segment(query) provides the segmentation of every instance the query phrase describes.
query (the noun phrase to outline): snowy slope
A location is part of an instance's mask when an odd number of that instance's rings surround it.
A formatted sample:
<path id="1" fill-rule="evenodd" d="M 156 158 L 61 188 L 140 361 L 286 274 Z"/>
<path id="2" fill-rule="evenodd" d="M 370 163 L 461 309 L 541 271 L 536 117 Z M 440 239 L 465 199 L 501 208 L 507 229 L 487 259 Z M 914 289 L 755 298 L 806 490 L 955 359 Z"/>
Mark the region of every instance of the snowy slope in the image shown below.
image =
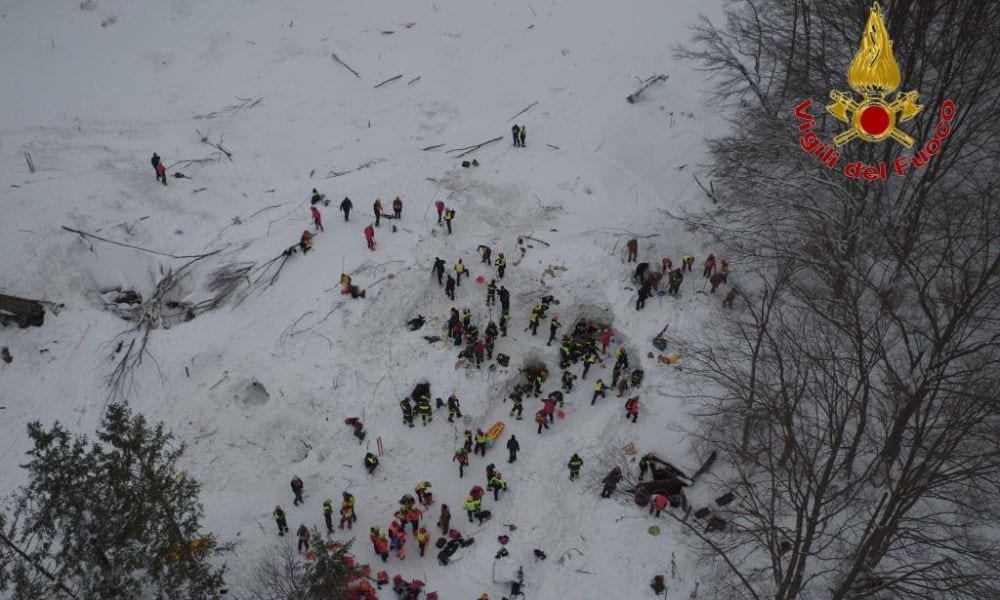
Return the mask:
<path id="1" fill-rule="evenodd" d="M 433 2 L 90 2 L 0 2 L 0 189 L 0 292 L 66 303 L 41 329 L 0 329 L 0 345 L 10 346 L 15 362 L 0 365 L 0 493 L 19 486 L 27 420 L 62 421 L 78 431 L 92 431 L 105 403 L 116 343 L 129 325 L 103 308 L 97 291 L 118 286 L 148 294 L 166 269 L 186 262 L 81 239 L 60 229 L 62 225 L 181 256 L 220 249 L 184 287 L 193 302 L 206 297 L 198 279 L 223 263 L 274 259 L 309 226 L 309 190 L 315 186 L 335 202 L 323 211 L 326 227 L 309 256 L 292 256 L 274 285 L 242 302 L 154 332 L 131 403 L 151 418 L 164 421 L 190 448 L 187 467 L 203 482 L 208 527 L 239 546 L 228 562 L 234 590 L 253 561 L 277 540 L 269 514 L 276 502 L 290 511 L 289 526 L 322 524 L 321 501 L 350 489 L 358 499 L 357 555 L 371 561 L 366 527 L 387 525 L 399 498 L 423 478 L 433 482 L 437 501 L 449 503 L 460 526 L 463 495 L 494 461 L 511 483 L 486 527 L 462 527 L 478 541 L 444 569 L 431 557 L 391 558 L 390 572 L 423 579 L 446 600 L 499 595 L 507 589 L 491 581 L 495 537 L 515 522 L 510 559 L 524 562 L 529 598 L 644 598 L 652 574 L 665 571 L 674 552 L 684 581 L 671 584 L 686 595 L 697 576 L 677 527 L 663 518 L 656 539 L 645 532 L 653 520 L 625 499 L 599 500 L 597 456 L 607 444 L 630 441 L 693 471 L 699 464 L 676 429 L 684 418 L 680 400 L 670 394 L 683 372 L 658 366 L 645 357 L 651 337 L 669 321 L 672 332 L 693 331 L 718 313 L 718 298 L 699 294 L 700 277 L 688 277 L 680 299 L 653 300 L 637 314 L 622 247 L 633 232 L 642 236 L 640 261 L 692 252 L 700 261 L 712 248 L 662 215 L 662 209 L 697 208 L 703 200 L 691 176 L 705 159 L 704 138 L 720 131 L 721 120 L 701 99 L 701 75 L 670 57 L 699 11 L 718 11 L 717 3 L 635 1 L 627 9 L 607 0 L 541 3 Z M 627 422 L 615 393 L 591 408 L 587 383 L 570 395 L 567 418 L 539 437 L 530 422 L 536 402 L 527 398 L 524 422 L 506 419 L 510 404 L 501 402 L 526 358 L 541 357 L 557 375 L 558 351 L 545 346 L 547 320 L 536 338 L 524 332 L 529 308 L 546 292 L 562 301 L 554 310 L 568 328 L 581 311 L 604 316 L 647 371 L 638 426 Z M 421 339 L 438 333 L 451 306 L 429 271 L 435 256 L 467 262 L 475 276 L 493 277 L 474 251 L 483 242 L 509 257 L 506 285 L 512 294 L 511 334 L 497 348 L 513 357 L 510 370 L 456 370 L 456 347 Z M 497 447 L 459 480 L 451 455 L 463 430 L 502 420 L 521 442 L 522 456 L 514 466 Z M 452 427 L 439 410 L 431 426 L 403 429 L 397 401 L 425 377 L 435 397 L 460 396 L 467 422 Z M 155 183 L 148 157 L 157 150 L 167 165 L 213 155 L 196 130 L 231 150 L 234 159 L 173 166 L 192 178 Z M 366 250 L 362 234 L 376 196 L 388 207 L 397 194 L 405 201 L 398 233 L 382 223 L 375 253 Z M 342 420 L 363 415 L 372 448 L 380 436 L 387 451 L 375 476 L 363 473 L 363 452 Z M 468 280 L 458 289 L 456 307 L 471 307 L 481 330 L 487 319 L 484 288 Z M 464 170 L 447 150 L 498 137 L 504 138 L 472 154 L 482 166 Z M 659 73 L 671 76 L 632 106 L 623 100 L 643 78 Z M 337 284 L 343 270 L 369 291 L 364 301 L 339 295 Z M 510 146 L 511 115 L 535 102 L 516 122 L 528 127 L 527 148 Z M 453 236 L 436 226 L 435 200 L 457 209 Z M 288 484 L 293 473 L 306 480 L 306 506 L 292 507 Z M 565 464 L 574 450 L 586 459 L 583 481 L 568 482 Z M 520 262 L 516 241 L 521 234 L 544 240 L 549 248 L 534 242 Z M 348 225 L 334 208 L 345 194 L 356 204 Z M 420 313 L 432 320 L 421 332 L 406 332 L 404 322 Z M 254 379 L 266 386 L 271 399 L 261 404 L 247 390 Z M 360 73 L 360 79 L 330 59 L 333 52 Z M 531 549 L 545 548 L 550 560 L 534 564 Z M 30 152 L 38 172 L 29 175 L 22 153 Z M 241 111 L 237 97 L 263 100 Z M 569 547 L 584 553 L 556 564 Z M 610 381 L 610 365 L 595 370 Z"/>

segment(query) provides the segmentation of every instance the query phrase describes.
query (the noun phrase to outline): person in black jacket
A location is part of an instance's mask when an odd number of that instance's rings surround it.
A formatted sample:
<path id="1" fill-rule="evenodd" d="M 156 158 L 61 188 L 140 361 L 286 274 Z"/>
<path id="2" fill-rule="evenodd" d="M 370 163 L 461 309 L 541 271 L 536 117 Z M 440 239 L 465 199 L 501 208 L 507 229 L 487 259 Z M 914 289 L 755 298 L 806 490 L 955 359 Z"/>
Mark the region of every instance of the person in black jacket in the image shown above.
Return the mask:
<path id="1" fill-rule="evenodd" d="M 516 124 L 512 126 L 512 134 L 515 148 L 520 145 L 520 137 L 519 139 L 520 127 Z"/>
<path id="2" fill-rule="evenodd" d="M 511 463 L 516 462 L 517 454 L 520 449 L 519 443 L 516 439 L 516 436 L 512 435 L 508 441 L 506 445 L 509 452 L 509 458 L 508 462 Z"/>
<path id="3" fill-rule="evenodd" d="M 349 214 L 353 207 L 353 205 L 349 197 L 345 197 L 340 205 L 340 209 L 344 214 L 345 222 L 349 221 Z"/>
<path id="4" fill-rule="evenodd" d="M 641 287 L 638 293 L 638 298 L 636 304 L 636 311 L 641 310 L 645 305 L 645 301 L 652 295 L 651 288 L 651 282 L 647 281 Z"/>
<path id="5" fill-rule="evenodd" d="M 293 504 L 297 506 L 299 504 L 304 502 L 302 495 L 304 490 L 304 485 L 301 479 L 297 475 L 292 478 L 290 485 L 294 495 L 294 499 Z"/>
<path id="6" fill-rule="evenodd" d="M 431 272 L 436 273 L 439 284 L 439 286 L 443 285 L 443 277 L 445 270 L 445 261 L 439 257 L 435 257 L 435 261 Z"/>
<path id="7" fill-rule="evenodd" d="M 448 273 L 447 280 L 445 286 L 446 293 L 453 302 L 455 299 L 455 279 Z"/>

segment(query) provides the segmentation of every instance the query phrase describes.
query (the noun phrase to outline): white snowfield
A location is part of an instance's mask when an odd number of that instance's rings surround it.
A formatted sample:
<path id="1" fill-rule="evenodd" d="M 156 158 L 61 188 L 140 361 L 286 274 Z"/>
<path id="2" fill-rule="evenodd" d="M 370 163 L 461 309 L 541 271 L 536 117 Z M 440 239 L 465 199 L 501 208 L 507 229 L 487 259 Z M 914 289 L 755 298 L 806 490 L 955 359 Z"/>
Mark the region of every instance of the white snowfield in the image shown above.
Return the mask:
<path id="1" fill-rule="evenodd" d="M 207 528 L 237 547 L 228 557 L 228 584 L 237 597 L 248 569 L 279 540 L 270 512 L 280 503 L 293 533 L 300 523 L 322 528 L 322 500 L 355 494 L 359 519 L 353 531 L 356 555 L 375 569 L 422 580 L 444 600 L 502 597 L 510 586 L 493 580 L 497 535 L 510 534 L 510 562 L 523 564 L 527 599 L 617 599 L 650 597 L 653 574 L 666 574 L 672 597 L 690 594 L 700 573 L 681 528 L 667 518 L 654 519 L 623 495 L 599 499 L 603 450 L 630 442 L 693 473 L 702 461 L 686 446 L 680 385 L 686 374 L 648 358 L 652 338 L 667 322 L 671 333 L 696 333 L 707 320 L 722 318 L 721 295 L 702 294 L 701 261 L 714 247 L 668 218 L 664 211 L 698 210 L 706 200 L 692 178 L 706 161 L 706 138 L 722 131 L 724 115 L 705 101 L 703 76 L 671 56 L 701 11 L 716 19 L 721 2 L 643 0 L 457 1 L 230 2 L 93 0 L 73 2 L 3 0 L 0 14 L 0 293 L 66 304 L 40 328 L 0 330 L 14 360 L 0 367 L 0 493 L 7 495 L 24 482 L 25 424 L 36 419 L 92 434 L 108 398 L 108 377 L 135 333 L 104 305 L 108 289 L 137 290 L 146 298 L 166 271 L 188 262 L 90 240 L 60 229 L 66 226 L 169 255 L 221 252 L 196 264 L 176 300 L 195 303 L 209 297 L 205 278 L 219 265 L 275 259 L 311 227 L 309 195 L 314 186 L 331 200 L 312 252 L 290 257 L 276 282 L 244 300 L 153 331 L 129 401 L 189 445 L 185 466 L 202 484 Z M 611 361 L 595 367 L 567 398 L 566 417 L 538 436 L 532 417 L 541 403 L 526 397 L 524 421 L 509 419 L 505 397 L 527 359 L 544 359 L 552 376 L 543 393 L 558 389 L 558 346 L 545 347 L 550 321 L 544 319 L 535 338 L 526 329 L 529 309 L 546 293 L 555 295 L 565 333 L 582 313 L 606 320 L 646 372 L 638 424 L 627 422 L 617 391 L 589 406 L 595 379 L 611 380 Z M 507 255 L 512 323 L 495 350 L 512 356 L 510 369 L 456 369 L 457 346 L 426 342 L 422 336 L 442 335 L 450 306 L 471 308 L 481 332 L 489 319 L 481 277 L 496 277 L 475 252 L 480 243 Z M 388 525 L 400 497 L 426 478 L 437 500 L 424 519 L 431 530 L 442 502 L 452 507 L 453 525 L 477 541 L 439 567 L 434 547 L 421 559 L 411 538 L 405 562 L 393 556 L 385 567 L 372 551 L 367 528 Z M 639 261 L 693 254 L 697 262 L 676 299 L 652 297 L 640 313 L 623 245 L 640 236 Z M 403 427 L 398 401 L 426 379 L 434 398 L 458 394 L 466 418 L 450 425 L 442 408 L 429 426 Z M 464 428 L 487 427 L 500 419 L 508 425 L 502 439 L 460 479 L 452 455 Z M 486 485 L 485 466 L 494 462 L 510 489 L 483 502 L 494 518 L 482 526 L 469 524 L 461 505 L 472 484 Z M 461 257 L 472 271 L 450 303 L 429 269 L 438 255 L 451 267 Z M 382 220 L 373 253 L 361 234 L 379 197 L 388 213 L 396 195 L 405 203 L 401 221 Z M 385 451 L 375 475 L 366 474 L 361 461 L 380 437 Z M 435 200 L 457 210 L 450 237 L 436 222 Z M 342 271 L 368 292 L 356 301 L 338 292 Z M 624 101 L 646 78 L 662 73 L 670 78 L 645 90 L 635 105 Z M 168 167 L 168 186 L 156 183 L 149 159 L 155 150 Z M 289 481 L 295 473 L 305 481 L 305 506 L 293 507 Z M 574 451 L 585 459 L 581 481 L 569 482 L 567 462 Z M 369 437 L 360 445 L 343 419 L 362 417 Z M 505 445 L 512 433 L 522 444 L 518 462 L 508 466 Z M 526 148 L 513 148 L 510 129 L 516 123 L 527 127 Z M 500 138 L 462 159 L 447 151 Z M 336 208 L 346 195 L 355 203 L 349 224 Z M 421 313 L 430 322 L 412 333 L 404 323 Z M 549 560 L 534 562 L 534 548 L 545 550 Z M 231 161 L 200 139 L 231 151 Z M 671 555 L 676 555 L 677 579 L 670 578 Z"/>

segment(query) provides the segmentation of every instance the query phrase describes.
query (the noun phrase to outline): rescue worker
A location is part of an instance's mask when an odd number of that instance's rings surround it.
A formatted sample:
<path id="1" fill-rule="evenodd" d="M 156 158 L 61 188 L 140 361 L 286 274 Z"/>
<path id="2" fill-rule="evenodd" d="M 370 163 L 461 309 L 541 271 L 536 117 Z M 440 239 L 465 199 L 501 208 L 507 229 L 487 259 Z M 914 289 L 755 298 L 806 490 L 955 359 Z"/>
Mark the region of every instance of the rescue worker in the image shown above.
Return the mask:
<path id="1" fill-rule="evenodd" d="M 716 266 L 716 259 L 714 255 L 710 253 L 704 262 L 703 278 L 708 278 L 712 275 L 714 270 Z"/>
<path id="2" fill-rule="evenodd" d="M 415 407 L 415 412 L 421 416 L 422 423 L 425 427 L 428 423 L 433 421 L 432 409 L 428 395 L 422 395 L 416 400 Z"/>
<path id="3" fill-rule="evenodd" d="M 520 145 L 519 136 L 520 128 L 516 123 L 512 127 L 512 134 L 514 146 L 517 147 Z"/>
<path id="4" fill-rule="evenodd" d="M 506 337 L 507 335 L 507 328 L 509 323 L 510 317 L 508 312 L 504 312 L 501 316 L 499 325 L 500 331 L 501 336 Z"/>
<path id="5" fill-rule="evenodd" d="M 509 452 L 509 458 L 508 463 L 512 463 L 516 462 L 517 454 L 520 450 L 520 446 L 518 441 L 514 435 L 511 436 L 506 445 Z"/>
<path id="6" fill-rule="evenodd" d="M 725 307 L 733 308 L 733 303 L 736 298 L 738 293 L 736 287 L 732 287 L 727 294 L 723 301 L 722 305 L 725 309 Z"/>
<path id="7" fill-rule="evenodd" d="M 615 466 L 612 470 L 602 481 L 604 485 L 601 494 L 601 498 L 608 498 L 614 492 L 617 485 L 621 480 L 623 478 L 620 466 Z"/>
<path id="8" fill-rule="evenodd" d="M 546 345 L 549 346 L 556 336 L 558 330 L 561 326 L 561 323 L 557 315 L 554 315 L 550 322 L 550 336 L 548 340 Z"/>
<path id="9" fill-rule="evenodd" d="M 452 420 L 456 417 L 462 418 L 462 414 L 460 408 L 459 400 L 455 394 L 452 394 L 448 399 L 447 403 L 448 413 L 448 422 L 455 422 Z"/>
<path id="10" fill-rule="evenodd" d="M 688 272 L 692 271 L 694 260 L 694 256 L 685 253 L 682 257 L 682 268 Z"/>
<path id="11" fill-rule="evenodd" d="M 666 495 L 661 493 L 656 493 L 650 499 L 650 505 L 649 514 L 659 517 L 661 513 L 666 507 L 668 503 L 668 499 Z"/>
<path id="12" fill-rule="evenodd" d="M 485 457 L 485 455 L 487 444 L 490 439 L 481 429 L 477 429 L 475 437 L 475 446 L 472 454 L 478 454 Z"/>
<path id="13" fill-rule="evenodd" d="M 516 415 L 516 420 L 522 420 L 523 402 L 522 393 L 519 386 L 516 385 L 510 396 L 513 402 L 513 406 L 510 412 L 510 417 Z"/>
<path id="14" fill-rule="evenodd" d="M 349 214 L 353 207 L 353 204 L 349 197 L 345 197 L 341 203 L 339 208 L 344 214 L 345 222 L 349 222 Z"/>
<path id="15" fill-rule="evenodd" d="M 509 292 L 505 287 L 501 285 L 499 289 L 498 294 L 501 306 L 501 312 L 505 314 L 509 313 L 510 303 L 510 296 Z"/>
<path id="16" fill-rule="evenodd" d="M 380 221 L 383 211 L 381 201 L 380 199 L 375 199 L 373 206 L 373 210 L 375 218 L 374 226 L 380 226 Z"/>
<path id="17" fill-rule="evenodd" d="M 401 215 L 403 206 L 401 199 L 398 195 L 393 201 L 392 206 L 394 213 L 394 219 L 401 219 Z"/>
<path id="18" fill-rule="evenodd" d="M 520 145 L 521 147 L 525 147 L 526 130 L 526 127 L 522 125 L 519 132 Z"/>
<path id="19" fill-rule="evenodd" d="M 453 301 L 455 301 L 455 294 L 456 280 L 448 273 L 447 280 L 445 286 L 446 295 Z"/>
<path id="20" fill-rule="evenodd" d="M 679 292 L 679 288 L 683 280 L 683 273 L 682 269 L 675 269 L 669 272 L 669 278 L 668 295 L 677 295 Z"/>
<path id="21" fill-rule="evenodd" d="M 720 284 L 724 282 L 725 278 L 721 270 L 719 272 L 713 273 L 709 279 L 711 286 L 710 291 L 713 295 L 715 293 Z"/>
<path id="22" fill-rule="evenodd" d="M 500 491 L 506 490 L 508 486 L 506 481 L 500 472 L 495 472 L 488 482 L 487 488 L 493 490 L 494 494 L 494 502 L 498 501 Z"/>
<path id="23" fill-rule="evenodd" d="M 640 473 L 639 474 L 639 481 L 642 481 L 647 471 L 652 471 L 653 466 L 654 462 L 654 455 L 651 451 L 642 457 L 639 462 Z"/>
<path id="24" fill-rule="evenodd" d="M 436 256 L 432 269 L 432 273 L 436 274 L 439 283 L 439 287 L 443 285 L 443 278 L 445 270 L 445 261 Z"/>
<path id="25" fill-rule="evenodd" d="M 487 287 L 487 291 L 486 306 L 492 306 L 496 304 L 496 298 L 497 286 L 495 280 L 491 280 Z"/>
<path id="26" fill-rule="evenodd" d="M 647 281 L 642 284 L 638 292 L 638 295 L 636 303 L 636 310 L 638 311 L 644 308 L 646 300 L 652 296 L 652 282 Z"/>
<path id="27" fill-rule="evenodd" d="M 293 504 L 296 506 L 304 502 L 302 495 L 304 489 L 304 485 L 301 479 L 297 475 L 292 478 L 290 485 L 293 492 L 294 496 Z"/>
<path id="28" fill-rule="evenodd" d="M 579 478 L 580 470 L 584 462 L 582 458 L 578 456 L 578 454 L 574 453 L 569 461 L 568 465 L 570 472 L 569 478 L 571 481 L 575 480 Z"/>
<path id="29" fill-rule="evenodd" d="M 285 512 L 280 505 L 276 505 L 271 517 L 276 521 L 279 533 L 279 536 L 283 536 L 289 530 L 287 524 Z"/>
<path id="30" fill-rule="evenodd" d="M 586 376 L 589 371 L 590 367 L 597 361 L 597 357 L 591 352 L 587 352 L 583 357 L 583 361 L 584 367 L 581 378 L 583 380 L 585 380 Z"/>
<path id="31" fill-rule="evenodd" d="M 334 529 L 332 515 L 333 511 L 332 500 L 328 499 L 322 503 L 323 509 L 323 513 L 324 519 L 328 534 L 332 534 Z"/>
<path id="32" fill-rule="evenodd" d="M 606 387 L 602 379 L 599 378 L 595 383 L 594 392 L 591 404 L 594 405 L 598 397 L 605 398 L 605 391 Z"/>
<path id="33" fill-rule="evenodd" d="M 538 425 L 537 433 L 541 434 L 543 426 L 546 430 L 549 428 L 547 415 L 545 414 L 544 410 L 538 410 L 535 415 L 535 420 Z"/>
<path id="34" fill-rule="evenodd" d="M 540 307 L 537 305 L 531 309 L 529 317 L 529 327 L 531 330 L 533 336 L 537 334 L 537 330 L 539 323 Z"/>
<path id="35" fill-rule="evenodd" d="M 355 509 L 355 500 L 353 496 L 347 492 L 344 492 L 340 510 L 340 517 L 339 528 L 343 530 L 345 523 L 348 529 L 352 529 L 352 523 L 357 520 Z"/>
<path id="36" fill-rule="evenodd" d="M 477 499 L 470 495 L 466 500 L 462 507 L 467 511 L 468 518 L 470 523 L 473 523 L 475 515 L 480 510 L 482 503 L 481 499 Z"/>
<path id="37" fill-rule="evenodd" d="M 419 554 L 422 558 L 424 556 L 426 547 L 430 537 L 428 533 L 424 527 L 421 527 L 415 534 L 415 538 L 418 544 Z"/>
<path id="38" fill-rule="evenodd" d="M 637 422 L 638 413 L 639 409 L 639 397 L 635 396 L 627 400 L 625 404 L 626 414 L 626 418 L 631 417 L 634 424 Z"/>
<path id="39" fill-rule="evenodd" d="M 485 343 L 481 340 L 477 340 L 474 347 L 473 353 L 477 370 L 480 367 L 485 355 Z"/>
<path id="40" fill-rule="evenodd" d="M 454 265 L 454 269 L 456 273 L 456 285 L 460 286 L 461 279 L 464 273 L 464 275 L 468 276 L 468 270 L 464 264 L 462 259 L 458 259 L 458 262 Z"/>
<path id="41" fill-rule="evenodd" d="M 577 377 L 567 370 L 562 375 L 561 383 L 563 391 L 567 393 L 571 392 L 573 388 L 573 382 Z"/>
<path id="42" fill-rule="evenodd" d="M 366 454 L 364 461 L 365 466 L 369 474 L 373 474 L 375 470 L 379 464 L 379 459 L 372 453 L 370 452 Z"/>
<path id="43" fill-rule="evenodd" d="M 503 279 L 505 271 L 506 265 L 506 259 L 503 253 L 499 253 L 498 257 L 494 263 L 497 269 L 499 279 Z"/>
<path id="44" fill-rule="evenodd" d="M 415 487 L 415 492 L 420 503 L 425 506 L 430 506 L 433 502 L 432 497 L 432 493 L 429 491 L 432 486 L 429 481 L 420 481 Z"/>
<path id="45" fill-rule="evenodd" d="M 298 545 L 298 552 L 302 553 L 303 549 L 308 550 L 310 537 L 310 533 L 308 529 L 304 524 L 300 524 L 300 526 L 297 531 Z"/>
<path id="46" fill-rule="evenodd" d="M 435 206 L 438 218 L 437 224 L 442 224 L 442 217 L 445 209 L 445 205 L 443 201 L 439 200 L 435 202 Z"/>
<path id="47" fill-rule="evenodd" d="M 437 520 L 437 525 L 441 528 L 442 534 L 446 534 L 450 528 L 450 521 L 451 517 L 450 510 L 447 504 L 442 504 L 440 516 L 438 522 Z"/>
<path id="48" fill-rule="evenodd" d="M 629 365 L 628 352 L 624 345 L 620 345 L 615 355 L 616 360 L 616 364 L 622 364 L 626 369 Z"/>
<path id="49" fill-rule="evenodd" d="M 414 412 L 409 395 L 401 400 L 400 405 L 403 417 L 403 423 L 410 427 L 414 427 Z"/>
<path id="50" fill-rule="evenodd" d="M 459 447 L 454 454 L 453 461 L 458 462 L 459 465 L 460 477 L 461 479 L 464 475 L 464 469 L 469 463 L 468 451 L 463 447 Z"/>
<path id="51" fill-rule="evenodd" d="M 452 221 L 455 215 L 455 209 L 446 209 L 444 215 L 444 219 L 449 235 L 452 233 Z"/>
<path id="52" fill-rule="evenodd" d="M 626 245 L 627 251 L 627 262 L 637 262 L 637 255 L 638 243 L 637 239 L 634 238 L 629 240 Z"/>
<path id="53" fill-rule="evenodd" d="M 370 530 L 370 537 L 375 553 L 382 558 L 383 562 L 387 562 L 389 554 L 389 544 L 385 537 L 381 535 L 381 533 L 377 527 L 372 527 Z"/>
<path id="54" fill-rule="evenodd" d="M 477 251 L 480 252 L 482 258 L 481 263 L 486 264 L 490 264 L 491 250 L 489 246 L 484 245 L 480 245 L 477 247 Z"/>
<path id="55" fill-rule="evenodd" d="M 313 221 L 314 226 L 316 230 L 322 232 L 323 228 L 321 214 L 316 206 L 311 206 L 311 214 Z"/>
<path id="56" fill-rule="evenodd" d="M 312 234 L 308 230 L 304 230 L 300 239 L 299 246 L 303 253 L 306 254 L 312 247 Z"/>
<path id="57" fill-rule="evenodd" d="M 376 249 L 375 240 L 375 234 L 373 226 L 370 223 L 364 230 L 364 234 L 366 241 L 368 249 L 373 251 Z"/>

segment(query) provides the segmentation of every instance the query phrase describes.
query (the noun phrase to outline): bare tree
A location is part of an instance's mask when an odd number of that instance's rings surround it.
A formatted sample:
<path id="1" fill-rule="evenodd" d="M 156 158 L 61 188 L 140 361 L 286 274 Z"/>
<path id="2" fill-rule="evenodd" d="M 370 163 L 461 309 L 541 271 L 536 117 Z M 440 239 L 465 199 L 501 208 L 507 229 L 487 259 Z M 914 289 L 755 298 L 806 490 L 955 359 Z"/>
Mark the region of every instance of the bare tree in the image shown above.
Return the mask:
<path id="1" fill-rule="evenodd" d="M 724 30 L 704 21 L 697 27 L 694 46 L 681 52 L 717 76 L 717 97 L 736 111 L 731 134 L 712 143 L 716 204 L 711 212 L 684 217 L 715 235 L 744 266 L 751 303 L 707 340 L 686 345 L 690 369 L 713 390 L 698 403 L 700 442 L 718 449 L 724 465 L 718 482 L 741 497 L 728 511 L 729 526 L 707 550 L 722 555 L 740 576 L 717 584 L 730 596 L 791 598 L 1000 598 L 1000 552 L 989 532 L 1000 525 L 993 498 L 1000 489 L 1000 406 L 995 400 L 1000 378 L 1000 190 L 995 169 L 983 169 L 1000 140 L 1000 61 L 1000 5 L 973 2 L 931 3 L 894 2 L 886 16 L 905 86 L 916 89 L 932 111 L 951 98 L 959 108 L 942 152 L 923 168 L 880 184 L 855 181 L 824 167 L 799 147 L 792 108 L 805 97 L 822 98 L 841 88 L 868 11 L 868 3 L 762 0 L 733 4 Z M 901 150 L 889 143 L 851 145 L 852 160 L 892 163 Z M 907 127 L 916 140 L 930 139 L 939 120 L 932 112 Z M 831 121 L 817 111 L 816 130 L 828 139 L 834 134 Z"/>

